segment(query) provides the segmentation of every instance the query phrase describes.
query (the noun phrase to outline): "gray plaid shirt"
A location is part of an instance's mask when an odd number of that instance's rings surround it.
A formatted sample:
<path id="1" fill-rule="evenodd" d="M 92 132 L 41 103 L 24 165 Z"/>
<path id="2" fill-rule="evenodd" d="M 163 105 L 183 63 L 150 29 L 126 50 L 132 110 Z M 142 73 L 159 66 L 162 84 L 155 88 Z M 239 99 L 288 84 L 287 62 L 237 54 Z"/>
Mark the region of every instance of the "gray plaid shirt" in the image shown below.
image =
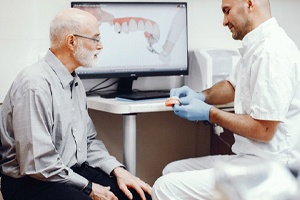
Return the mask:
<path id="1" fill-rule="evenodd" d="M 96 131 L 92 121 L 88 114 L 84 87 L 77 75 L 72 76 L 60 61 L 49 50 L 44 58 L 35 64 L 22 71 L 17 77 L 10 89 L 0 109 L 0 128 L 2 147 L 0 148 L 2 173 L 15 178 L 26 176 L 30 176 L 37 179 L 45 181 L 62 182 L 75 186 L 81 190 L 87 184 L 87 180 L 70 169 L 73 165 L 80 165 L 86 161 L 92 166 L 100 168 L 108 174 L 117 166 L 124 166 L 111 156 L 104 145 L 100 140 L 95 140 L 96 136 Z"/>

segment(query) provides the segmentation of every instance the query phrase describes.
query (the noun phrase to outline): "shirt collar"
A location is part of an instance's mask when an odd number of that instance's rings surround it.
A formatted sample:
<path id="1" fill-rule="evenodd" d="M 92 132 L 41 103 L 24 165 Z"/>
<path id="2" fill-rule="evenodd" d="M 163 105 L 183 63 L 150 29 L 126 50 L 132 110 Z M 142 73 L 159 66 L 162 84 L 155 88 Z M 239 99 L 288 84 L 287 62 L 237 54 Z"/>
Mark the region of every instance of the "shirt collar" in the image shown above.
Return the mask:
<path id="1" fill-rule="evenodd" d="M 273 28 L 272 27 L 278 26 L 278 24 L 275 18 L 271 18 L 261 24 L 253 30 L 248 33 L 243 39 L 242 42 L 242 46 L 244 46 L 240 49 L 240 53 L 243 54 L 248 46 L 259 40 L 271 31 L 269 30 Z"/>
<path id="2" fill-rule="evenodd" d="M 55 73 L 59 79 L 61 83 L 64 88 L 69 85 L 70 85 L 71 82 L 74 81 L 74 78 L 67 69 L 56 56 L 52 53 L 50 49 L 49 49 L 45 56 L 45 60 L 50 66 Z"/>

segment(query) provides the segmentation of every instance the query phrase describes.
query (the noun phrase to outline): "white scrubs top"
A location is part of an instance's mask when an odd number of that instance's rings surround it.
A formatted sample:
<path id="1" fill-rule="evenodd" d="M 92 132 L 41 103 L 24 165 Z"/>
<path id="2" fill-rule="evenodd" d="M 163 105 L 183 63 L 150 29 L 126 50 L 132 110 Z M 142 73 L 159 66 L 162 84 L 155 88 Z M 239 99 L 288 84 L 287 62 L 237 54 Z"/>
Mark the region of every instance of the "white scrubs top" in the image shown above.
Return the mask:
<path id="1" fill-rule="evenodd" d="M 276 20 L 272 18 L 261 25 L 247 35 L 242 42 L 243 46 L 240 50 L 242 57 L 236 68 L 228 79 L 235 88 L 235 96 L 234 105 L 236 114 L 246 114 L 258 120 L 267 120 L 280 121 L 278 129 L 273 139 L 268 143 L 258 142 L 235 134 L 235 142 L 232 148 L 233 152 L 237 154 L 246 154 L 255 155 L 267 159 L 274 159 L 287 165 L 291 164 L 300 159 L 300 85 L 300 57 L 299 52 L 295 44 L 288 37 L 282 28 L 279 27 Z"/>

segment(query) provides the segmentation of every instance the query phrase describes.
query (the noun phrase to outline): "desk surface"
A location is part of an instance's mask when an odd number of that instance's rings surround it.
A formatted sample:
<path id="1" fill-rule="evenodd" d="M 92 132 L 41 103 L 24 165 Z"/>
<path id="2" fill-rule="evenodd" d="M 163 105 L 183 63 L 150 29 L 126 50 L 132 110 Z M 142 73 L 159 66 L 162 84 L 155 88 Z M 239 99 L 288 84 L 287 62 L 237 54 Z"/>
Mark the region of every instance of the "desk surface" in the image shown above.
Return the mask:
<path id="1" fill-rule="evenodd" d="M 153 112 L 172 111 L 172 108 L 170 107 L 165 106 L 165 101 L 167 98 L 154 99 L 144 100 L 133 101 L 129 100 L 122 100 L 114 98 L 115 99 L 107 99 L 99 97 L 88 97 L 87 100 L 88 108 L 96 110 L 98 110 L 115 114 L 125 114 L 140 113 Z M 228 111 L 233 111 L 233 103 L 228 103 L 230 104 L 226 104 L 215 106 L 223 110 Z"/>

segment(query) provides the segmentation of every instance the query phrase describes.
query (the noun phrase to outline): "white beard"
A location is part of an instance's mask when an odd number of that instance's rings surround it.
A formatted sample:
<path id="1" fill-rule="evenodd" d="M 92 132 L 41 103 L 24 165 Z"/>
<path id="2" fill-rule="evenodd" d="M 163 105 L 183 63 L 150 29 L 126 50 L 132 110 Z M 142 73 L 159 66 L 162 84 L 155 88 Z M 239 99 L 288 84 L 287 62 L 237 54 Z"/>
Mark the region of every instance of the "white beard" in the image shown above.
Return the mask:
<path id="1" fill-rule="evenodd" d="M 74 53 L 74 58 L 80 63 L 82 67 L 89 68 L 95 67 L 97 64 L 97 57 L 95 57 L 95 55 L 101 53 L 96 50 L 94 51 L 90 51 L 86 49 L 83 45 L 83 42 L 80 40 L 79 39 L 78 46 L 78 47 Z"/>

